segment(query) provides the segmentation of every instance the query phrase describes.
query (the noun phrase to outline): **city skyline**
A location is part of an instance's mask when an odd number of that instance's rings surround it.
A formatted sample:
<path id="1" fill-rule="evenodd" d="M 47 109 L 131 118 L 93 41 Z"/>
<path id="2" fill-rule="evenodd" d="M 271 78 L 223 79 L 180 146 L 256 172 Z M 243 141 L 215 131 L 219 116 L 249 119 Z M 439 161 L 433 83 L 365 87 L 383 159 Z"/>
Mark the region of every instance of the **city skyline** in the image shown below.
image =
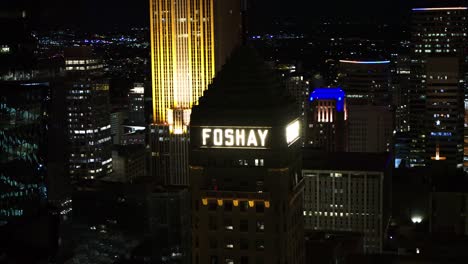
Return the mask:
<path id="1" fill-rule="evenodd" d="M 249 0 L 251 19 L 251 28 L 255 31 L 266 31 L 272 29 L 271 23 L 285 19 L 294 21 L 302 25 L 338 17 L 343 21 L 376 22 L 394 24 L 402 24 L 408 18 L 409 10 L 414 7 L 421 7 L 432 6 L 435 1 L 420 0 L 408 1 L 403 0 L 393 1 L 380 1 L 362 0 L 355 2 L 340 0 L 313 2 L 298 0 L 285 1 L 281 0 Z M 58 28 L 66 28 L 108 30 L 131 27 L 148 27 L 149 15 L 147 11 L 149 7 L 149 1 L 143 0 L 133 1 L 117 0 L 119 1 L 102 0 L 96 1 L 88 0 L 75 2 L 73 6 L 58 0 L 42 0 L 38 1 L 24 0 L 20 1 L 6 0 L 6 4 L 32 6 L 35 11 L 33 15 L 34 26 L 38 29 Z M 450 1 L 450 6 L 463 5 L 463 1 Z M 86 17 L 85 21 L 81 20 Z"/>
<path id="2" fill-rule="evenodd" d="M 0 10 L 0 27 L 5 38 L 0 38 L 0 262 L 8 264 L 277 264 L 334 263 L 338 264 L 389 263 L 466 263 L 468 243 L 468 10 L 467 1 L 405 0 L 360 1 L 246 0 L 159 0 L 113 1 L 5 0 Z"/>

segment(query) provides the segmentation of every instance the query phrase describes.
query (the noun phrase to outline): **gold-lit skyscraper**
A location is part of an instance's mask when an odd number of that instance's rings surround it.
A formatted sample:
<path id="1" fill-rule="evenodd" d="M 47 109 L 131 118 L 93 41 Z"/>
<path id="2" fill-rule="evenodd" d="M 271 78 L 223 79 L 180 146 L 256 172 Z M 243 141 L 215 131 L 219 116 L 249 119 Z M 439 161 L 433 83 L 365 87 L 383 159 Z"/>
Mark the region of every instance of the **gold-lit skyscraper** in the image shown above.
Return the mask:
<path id="1" fill-rule="evenodd" d="M 234 47 L 240 43 L 241 29 L 241 0 L 150 0 L 150 16 L 153 112 L 151 130 L 152 172 L 162 184 L 177 185 L 188 185 L 188 149 L 189 145 L 188 128 L 190 121 L 191 107 L 197 104 L 199 98 L 207 88 L 211 81 Z"/>

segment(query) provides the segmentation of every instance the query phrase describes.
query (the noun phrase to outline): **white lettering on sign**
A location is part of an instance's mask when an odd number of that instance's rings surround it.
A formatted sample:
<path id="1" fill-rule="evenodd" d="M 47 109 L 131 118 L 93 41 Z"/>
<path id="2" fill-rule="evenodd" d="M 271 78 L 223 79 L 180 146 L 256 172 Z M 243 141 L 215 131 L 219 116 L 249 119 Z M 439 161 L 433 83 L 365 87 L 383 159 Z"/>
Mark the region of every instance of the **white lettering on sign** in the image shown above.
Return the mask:
<path id="1" fill-rule="evenodd" d="M 207 140 L 211 137 L 210 136 L 211 129 L 203 129 L 202 133 L 203 141 L 203 145 L 206 145 L 207 144 Z"/>
<path id="2" fill-rule="evenodd" d="M 236 144 L 234 145 L 239 146 L 245 146 L 245 130 L 243 129 L 236 129 Z"/>
<path id="3" fill-rule="evenodd" d="M 263 130 L 263 133 L 260 129 L 259 132 L 259 134 L 261 142 L 261 145 L 264 146 L 265 146 L 266 142 L 266 137 L 268 133 L 268 130 Z"/>
<path id="4" fill-rule="evenodd" d="M 227 128 L 202 128 L 202 146 L 209 147 L 218 147 L 235 148 L 239 147 L 252 148 L 265 148 L 266 146 L 269 129 L 259 128 L 242 129 L 242 128 L 237 129 Z"/>
<path id="5" fill-rule="evenodd" d="M 234 146 L 234 130 L 232 129 L 226 129 L 225 131 L 226 143 L 225 141 L 226 146 Z"/>
<path id="6" fill-rule="evenodd" d="M 223 142 L 223 131 L 220 129 L 215 129 L 213 130 L 214 136 L 214 145 L 217 146 L 222 146 Z"/>
<path id="7" fill-rule="evenodd" d="M 258 146 L 257 138 L 256 137 L 256 132 L 255 134 L 254 130 L 250 130 L 248 138 L 247 146 Z"/>

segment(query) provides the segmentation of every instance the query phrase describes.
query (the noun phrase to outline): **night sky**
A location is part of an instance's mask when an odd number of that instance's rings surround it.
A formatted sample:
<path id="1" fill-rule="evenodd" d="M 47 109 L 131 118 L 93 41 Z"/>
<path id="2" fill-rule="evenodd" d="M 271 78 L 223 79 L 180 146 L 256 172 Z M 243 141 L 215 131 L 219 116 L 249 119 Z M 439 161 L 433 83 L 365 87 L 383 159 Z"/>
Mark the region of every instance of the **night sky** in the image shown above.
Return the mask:
<path id="1" fill-rule="evenodd" d="M 394 23 L 401 23 L 403 17 L 407 15 L 411 7 L 429 5 L 430 0 L 338 0 L 250 0 L 251 9 L 249 19 L 257 30 L 267 29 L 273 20 L 280 18 L 291 18 L 300 23 L 304 24 L 329 18 L 358 21 L 370 21 Z M 35 12 L 40 10 L 40 16 L 35 17 L 34 24 L 40 28 L 56 28 L 71 27 L 84 29 L 103 30 L 134 26 L 147 26 L 149 22 L 148 13 L 148 0 L 79 0 L 75 1 L 53 0 L 1 0 L 5 1 L 29 1 L 33 2 Z M 444 4 L 456 5 L 458 1 L 452 0 L 444 0 Z"/>

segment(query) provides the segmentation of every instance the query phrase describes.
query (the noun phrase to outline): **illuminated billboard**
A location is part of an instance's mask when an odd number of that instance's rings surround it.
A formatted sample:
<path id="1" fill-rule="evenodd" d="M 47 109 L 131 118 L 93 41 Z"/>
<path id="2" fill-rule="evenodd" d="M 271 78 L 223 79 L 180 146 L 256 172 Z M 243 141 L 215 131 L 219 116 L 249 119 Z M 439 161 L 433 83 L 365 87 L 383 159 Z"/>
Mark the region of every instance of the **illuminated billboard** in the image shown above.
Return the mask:
<path id="1" fill-rule="evenodd" d="M 263 149 L 267 148 L 267 138 L 270 132 L 270 128 L 260 127 L 213 127 L 211 128 L 202 128 L 201 132 L 202 142 L 202 147 L 213 148 L 254 148 Z"/>
<path id="2" fill-rule="evenodd" d="M 300 120 L 296 119 L 286 126 L 276 128 L 268 127 L 233 126 L 219 126 L 201 127 L 196 133 L 200 143 L 200 147 L 205 148 L 222 148 L 245 149 L 269 149 L 277 145 L 277 146 L 286 144 L 289 146 L 296 142 L 300 137 Z"/>

